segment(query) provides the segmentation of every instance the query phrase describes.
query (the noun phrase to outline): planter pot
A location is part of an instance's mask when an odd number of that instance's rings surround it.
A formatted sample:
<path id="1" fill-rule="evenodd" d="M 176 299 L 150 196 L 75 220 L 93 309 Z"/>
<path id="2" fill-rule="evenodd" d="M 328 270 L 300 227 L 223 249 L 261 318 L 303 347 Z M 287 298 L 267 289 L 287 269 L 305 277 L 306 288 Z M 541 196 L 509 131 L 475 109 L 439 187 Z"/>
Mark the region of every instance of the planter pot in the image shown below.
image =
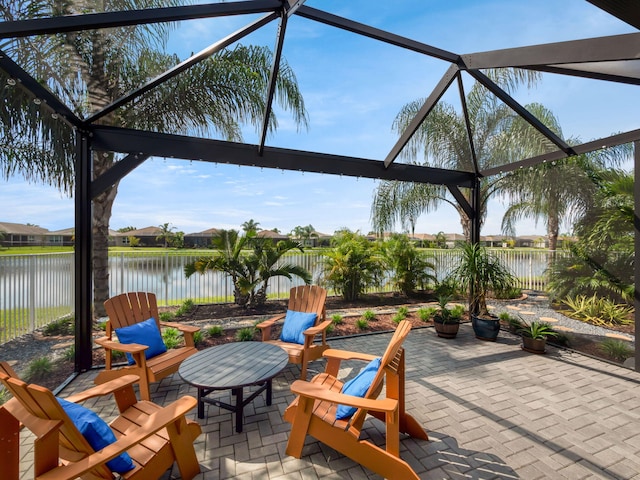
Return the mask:
<path id="1" fill-rule="evenodd" d="M 443 323 L 434 321 L 434 327 L 438 337 L 449 339 L 455 338 L 458 332 L 459 328 L 459 322 L 453 322 Z"/>
<path id="2" fill-rule="evenodd" d="M 523 336 L 522 339 L 523 343 L 522 348 L 526 351 L 532 353 L 540 354 L 545 353 L 546 339 L 534 339 L 530 337 Z"/>
<path id="3" fill-rule="evenodd" d="M 472 318 L 472 325 L 476 338 L 488 341 L 496 341 L 500 328 L 500 323 L 498 318 L 494 317 L 480 317 L 473 315 Z"/>

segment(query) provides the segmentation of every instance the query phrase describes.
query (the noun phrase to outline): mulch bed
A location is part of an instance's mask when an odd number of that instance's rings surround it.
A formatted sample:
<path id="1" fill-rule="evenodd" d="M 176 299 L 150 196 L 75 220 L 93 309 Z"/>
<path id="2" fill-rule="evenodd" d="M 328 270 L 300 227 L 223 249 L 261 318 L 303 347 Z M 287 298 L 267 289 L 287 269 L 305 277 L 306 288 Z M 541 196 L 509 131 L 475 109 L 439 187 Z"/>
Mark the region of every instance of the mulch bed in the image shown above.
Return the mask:
<path id="1" fill-rule="evenodd" d="M 375 295 L 366 295 L 354 302 L 346 302 L 339 297 L 328 297 L 326 304 L 329 317 L 336 312 L 344 313 L 342 322 L 334 325 L 328 337 L 344 336 L 394 330 L 398 324 L 392 319 L 400 306 L 408 306 L 410 311 L 407 317 L 414 327 L 430 326 L 433 322 L 423 322 L 416 313 L 417 305 L 436 300 L 430 295 L 425 294 L 410 298 L 389 294 L 377 294 Z M 234 319 L 241 317 L 254 317 L 261 319 L 284 313 L 287 307 L 287 300 L 269 300 L 266 304 L 258 309 L 246 309 L 234 304 L 220 304 L 198 305 L 186 315 L 174 317 L 173 321 L 192 322 L 202 322 L 207 320 Z M 57 360 L 55 364 L 55 370 L 35 382 L 54 390 L 73 374 L 74 366 L 72 361 Z M 578 351 L 610 361 L 614 361 L 598 348 L 598 342 L 586 336 L 571 335 L 571 348 Z M 197 347 L 202 349 L 215 345 L 235 341 L 239 328 L 226 328 L 221 335 L 215 336 L 203 335 L 203 340 Z M 355 323 L 362 315 L 347 314 L 346 310 L 353 309 L 364 311 L 369 309 L 375 312 L 383 308 L 388 313 L 377 313 L 374 319 L 370 320 L 365 328 L 359 328 Z M 104 365 L 104 349 L 98 348 L 93 350 L 93 365 Z M 279 334 L 279 328 L 274 328 L 272 334 L 275 339 Z M 253 334 L 253 340 L 259 340 L 259 332 Z M 627 331 L 630 327 L 624 327 L 620 331 Z"/>

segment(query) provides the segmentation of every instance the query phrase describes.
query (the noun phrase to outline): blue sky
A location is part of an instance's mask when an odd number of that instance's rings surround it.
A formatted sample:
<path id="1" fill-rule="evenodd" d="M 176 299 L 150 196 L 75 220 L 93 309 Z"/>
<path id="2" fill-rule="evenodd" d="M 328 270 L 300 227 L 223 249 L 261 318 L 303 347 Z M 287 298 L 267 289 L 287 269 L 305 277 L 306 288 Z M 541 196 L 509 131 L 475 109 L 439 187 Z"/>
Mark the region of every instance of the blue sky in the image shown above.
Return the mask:
<path id="1" fill-rule="evenodd" d="M 263 228 L 277 228 L 286 233 L 298 225 L 312 224 L 319 232 L 331 233 L 342 226 L 365 233 L 371 230 L 370 207 L 376 184 L 373 180 L 152 158 L 121 181 L 111 217 L 111 229 L 132 226 L 139 228 L 166 223 L 187 234 L 213 227 L 238 229 L 243 222 L 252 218 Z M 286 112 L 277 111 L 280 129 L 266 140 L 268 145 L 382 160 L 397 139 L 390 126 L 402 105 L 429 94 L 449 64 L 294 16 L 289 22 L 283 55 L 295 71 L 309 114 L 309 129 L 299 132 Z M 582 0 L 532 0 L 524 1 L 502 0 L 452 1 L 424 0 L 388 2 L 308 0 L 306 4 L 459 54 L 519 46 L 635 32 L 633 28 Z M 532 91 L 523 90 L 514 95 L 522 104 L 537 101 L 553 111 L 562 126 L 565 137 L 578 137 L 586 141 L 639 127 L 640 96 L 637 87 L 545 74 L 541 83 Z M 0 204 L 4 206 L 0 221 L 36 224 L 51 230 L 73 227 L 74 201 L 47 186 L 28 184 L 17 176 L 1 183 Z M 257 18 L 253 16 L 183 22 L 172 34 L 168 49 L 185 58 Z M 416 233 L 462 232 L 456 211 L 444 205 L 439 211 L 418 218 Z M 504 206 L 497 200 L 491 203 L 483 234 L 498 234 Z M 276 23 L 271 24 L 242 41 L 274 47 Z M 543 225 L 523 220 L 516 229 L 520 235 L 545 233 Z M 259 137 L 251 126 L 244 133 L 244 142 L 255 143 Z M 456 97 L 447 93 L 443 99 L 453 104 Z"/>

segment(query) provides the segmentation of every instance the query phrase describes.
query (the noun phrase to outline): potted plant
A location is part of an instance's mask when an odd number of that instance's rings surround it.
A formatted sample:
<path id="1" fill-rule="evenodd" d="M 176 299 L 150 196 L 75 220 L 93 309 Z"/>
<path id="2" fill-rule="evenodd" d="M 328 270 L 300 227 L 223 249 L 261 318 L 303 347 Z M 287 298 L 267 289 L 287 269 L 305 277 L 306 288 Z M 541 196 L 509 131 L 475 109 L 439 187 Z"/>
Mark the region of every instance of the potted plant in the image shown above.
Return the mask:
<path id="1" fill-rule="evenodd" d="M 475 335 L 478 339 L 495 341 L 500 329 L 500 323 L 498 317 L 489 314 L 486 299 L 490 291 L 505 291 L 513 286 L 515 278 L 507 268 L 500 263 L 499 259 L 489 253 L 487 249 L 477 244 L 466 243 L 462 249 L 462 254 L 459 265 L 451 273 L 452 278 L 456 280 L 462 289 L 469 294 L 469 310 Z"/>
<path id="2" fill-rule="evenodd" d="M 542 322 L 534 321 L 529 324 L 526 324 L 519 330 L 523 341 L 522 348 L 526 351 L 540 354 L 545 353 L 546 341 L 548 337 L 553 337 L 558 335 L 548 323 Z"/>
<path id="3" fill-rule="evenodd" d="M 433 314 L 434 327 L 438 337 L 450 339 L 455 338 L 458 332 L 461 318 L 465 308 L 458 306 L 450 309 L 446 306 L 451 298 L 445 295 L 438 297 L 438 308 Z"/>

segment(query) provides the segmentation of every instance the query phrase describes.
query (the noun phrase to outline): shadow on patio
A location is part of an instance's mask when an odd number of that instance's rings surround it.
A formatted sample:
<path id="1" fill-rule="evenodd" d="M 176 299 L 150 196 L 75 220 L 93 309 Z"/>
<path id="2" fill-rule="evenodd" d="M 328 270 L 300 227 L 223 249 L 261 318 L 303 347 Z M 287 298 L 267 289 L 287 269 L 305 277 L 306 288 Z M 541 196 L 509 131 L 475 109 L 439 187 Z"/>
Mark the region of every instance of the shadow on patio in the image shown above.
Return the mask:
<path id="1" fill-rule="evenodd" d="M 553 348 L 545 355 L 534 355 L 522 351 L 516 338 L 503 332 L 496 343 L 475 340 L 470 325 L 464 324 L 455 340 L 438 339 L 431 328 L 413 330 L 405 342 L 407 373 L 407 409 L 429 433 L 430 442 L 402 436 L 401 455 L 423 479 L 475 478 L 569 479 L 586 478 L 619 479 L 640 479 L 640 374 L 593 359 Z M 273 381 L 273 405 L 267 407 L 262 394 L 245 408 L 244 431 L 236 434 L 231 413 L 209 404 L 205 408 L 205 419 L 200 420 L 203 432 L 195 444 L 202 471 L 200 479 L 303 479 L 378 478 L 370 472 L 309 437 L 301 460 L 284 454 L 290 426 L 282 418 L 282 412 L 292 399 L 288 386 L 300 375 L 297 366 L 290 366 Z M 391 333 L 331 339 L 331 347 L 377 354 L 384 351 Z M 196 391 L 175 374 L 152 386 L 152 400 L 160 404 L 172 401 L 185 394 L 196 396 Z M 22 432 L 22 478 L 32 478 L 31 438 L 27 432 Z M 60 393 L 62 398 L 91 386 L 97 370 L 80 376 Z M 374 443 L 383 444 L 384 425 L 371 418 L 366 421 L 364 435 L 368 435 Z M 115 414 L 115 404 L 109 398 L 86 402 L 87 406 L 98 410 L 105 419 Z M 319 361 L 310 366 L 314 372 L 323 367 Z M 165 478 L 178 478 L 175 468 Z M 190 416 L 195 419 L 195 409 Z"/>

